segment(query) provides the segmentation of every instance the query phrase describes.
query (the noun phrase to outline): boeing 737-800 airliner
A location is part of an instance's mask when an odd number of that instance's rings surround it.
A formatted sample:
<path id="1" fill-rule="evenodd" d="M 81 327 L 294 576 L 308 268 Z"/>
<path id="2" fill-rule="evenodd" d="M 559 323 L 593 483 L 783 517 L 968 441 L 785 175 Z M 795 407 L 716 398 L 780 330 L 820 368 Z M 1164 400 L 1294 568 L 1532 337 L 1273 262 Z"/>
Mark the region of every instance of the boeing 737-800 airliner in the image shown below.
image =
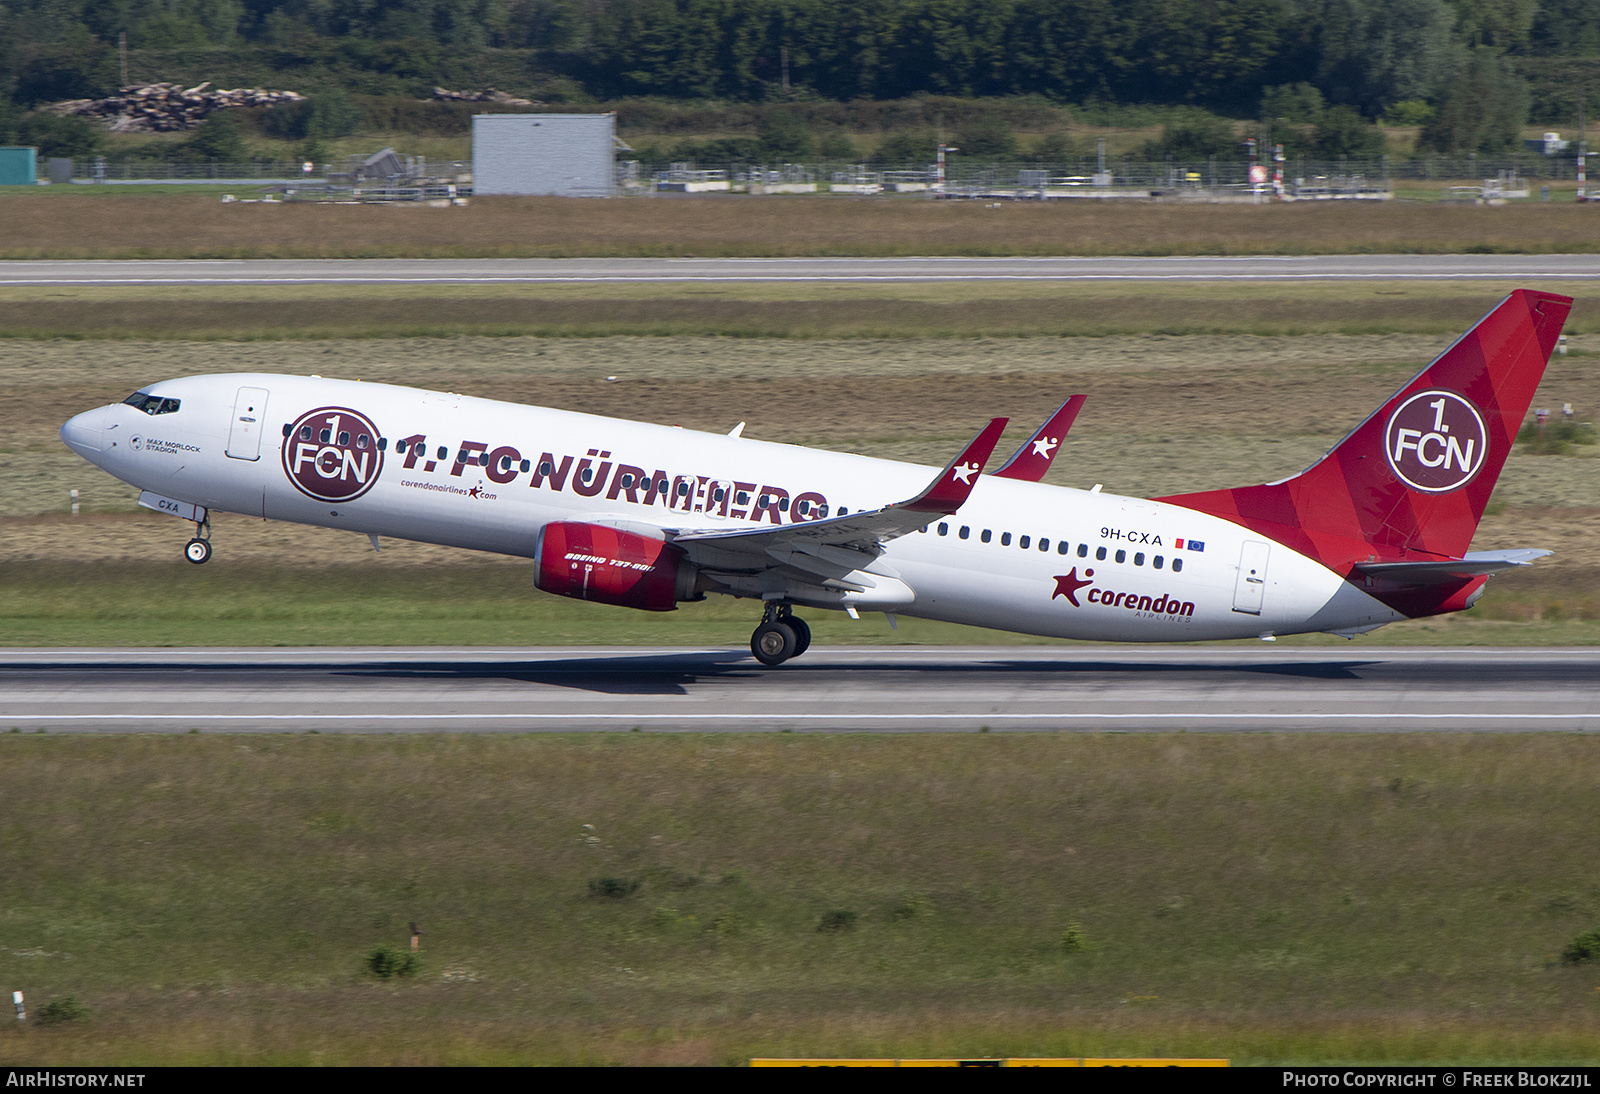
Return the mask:
<path id="1" fill-rule="evenodd" d="M 1520 289 L 1506 299 L 1307 471 L 1275 483 L 1147 500 L 1042 484 L 1041 479 L 1082 401 L 1076 396 L 992 475 L 983 471 L 1006 423 L 995 418 L 943 469 L 721 435 L 403 387 L 323 378 L 257 374 L 203 375 L 153 383 L 118 404 L 87 411 L 62 426 L 63 441 L 82 457 L 141 490 L 140 503 L 196 523 L 185 553 L 196 564 L 210 558 L 209 513 L 221 511 L 393 537 L 528 557 L 536 587 L 562 596 L 657 611 L 716 592 L 763 603 L 751 651 L 768 666 L 805 652 L 811 634 L 794 608 L 884 611 L 1046 636 L 1147 642 L 1254 637 L 1321 631 L 1350 636 L 1398 620 L 1462 610 L 1476 602 L 1490 573 L 1528 564 L 1546 550 L 1466 551 L 1570 309 L 1570 298 Z"/>

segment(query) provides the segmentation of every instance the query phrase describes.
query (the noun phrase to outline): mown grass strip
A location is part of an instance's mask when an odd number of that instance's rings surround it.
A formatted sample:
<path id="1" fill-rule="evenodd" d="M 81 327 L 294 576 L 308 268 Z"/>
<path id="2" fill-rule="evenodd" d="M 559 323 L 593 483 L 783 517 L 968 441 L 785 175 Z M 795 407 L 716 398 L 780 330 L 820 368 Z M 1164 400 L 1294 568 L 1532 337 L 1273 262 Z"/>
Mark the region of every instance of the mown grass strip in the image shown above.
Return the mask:
<path id="1" fill-rule="evenodd" d="M 1206 1055 L 1251 1062 L 1576 1062 L 1600 1058 L 1594 968 L 1562 962 L 1560 951 L 1599 919 L 1591 809 L 1600 745 L 1582 735 L 1126 735 L 708 736 L 640 733 L 560 737 L 64 736 L 0 733 L 8 883 L 0 980 L 22 986 L 36 1009 L 70 994 L 89 1014 L 56 1027 L 0 1026 L 0 1058 L 8 1062 L 737 1062 L 754 1055 Z M 411 921 L 425 932 L 416 975 L 378 981 L 366 964 L 375 947 L 405 945 Z"/>
<path id="2" fill-rule="evenodd" d="M 755 339 L 1046 337 L 1425 334 L 1448 335 L 1461 332 L 1515 284 L 1313 283 L 1265 284 L 1038 285 L 1034 284 L 628 286 L 228 287 L 81 287 L 0 289 L 0 337 L 141 340 L 312 340 L 476 336 L 510 337 L 715 336 Z M 1600 295 L 1591 283 L 1543 286 L 1578 298 L 1568 334 L 1600 331 Z"/>
<path id="3" fill-rule="evenodd" d="M 645 613 L 553 597 L 533 589 L 531 567 L 517 564 L 390 567 L 340 565 L 281 567 L 219 555 L 202 569 L 180 561 L 175 538 L 171 562 L 14 563 L 0 572 L 0 646 L 561 646 L 566 645 L 743 647 L 759 613 L 751 604 L 723 597 L 683 605 L 673 613 Z M 1448 617 L 1395 624 L 1355 640 L 1355 645 L 1586 645 L 1600 642 L 1600 607 L 1588 586 L 1592 571 L 1579 569 L 1570 583 L 1526 592 L 1508 579 L 1494 585 L 1474 610 Z M 880 614 L 853 621 L 837 612 L 806 612 L 819 645 L 981 645 L 1054 644 L 1087 650 L 1081 644 L 905 617 L 892 630 Z M 1346 646 L 1344 638 L 1313 635 L 1282 638 L 1284 643 Z"/>

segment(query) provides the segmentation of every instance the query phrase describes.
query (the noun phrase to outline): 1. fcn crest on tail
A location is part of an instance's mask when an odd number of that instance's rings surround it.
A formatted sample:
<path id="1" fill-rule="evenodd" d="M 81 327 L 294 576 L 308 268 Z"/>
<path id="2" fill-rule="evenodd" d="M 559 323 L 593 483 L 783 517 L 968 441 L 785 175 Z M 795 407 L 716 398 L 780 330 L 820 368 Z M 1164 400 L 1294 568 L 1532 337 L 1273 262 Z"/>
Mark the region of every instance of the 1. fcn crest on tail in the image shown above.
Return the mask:
<path id="1" fill-rule="evenodd" d="M 1481 414 L 1469 400 L 1453 392 L 1436 389 L 1415 394 L 1399 406 L 1391 417 L 1385 433 L 1385 450 L 1390 468 L 1400 480 L 1413 489 L 1429 493 L 1445 493 L 1467 485 L 1483 465 L 1487 452 L 1487 434 Z"/>

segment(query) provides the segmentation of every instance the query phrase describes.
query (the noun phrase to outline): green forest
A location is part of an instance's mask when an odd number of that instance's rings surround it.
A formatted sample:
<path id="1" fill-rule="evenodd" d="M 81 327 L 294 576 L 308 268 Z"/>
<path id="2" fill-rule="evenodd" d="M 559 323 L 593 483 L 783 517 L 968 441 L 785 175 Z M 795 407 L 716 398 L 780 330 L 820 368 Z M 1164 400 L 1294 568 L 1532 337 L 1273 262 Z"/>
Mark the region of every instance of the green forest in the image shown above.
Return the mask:
<path id="1" fill-rule="evenodd" d="M 1378 149 L 1373 122 L 1422 127 L 1420 146 L 1446 152 L 1509 150 L 1525 124 L 1572 124 L 1592 90 L 1600 94 L 1600 0 L 0 0 L 0 138 L 44 103 L 114 93 L 128 63 L 133 79 L 209 79 L 223 85 L 277 86 L 312 94 L 408 99 L 429 98 L 435 87 L 497 88 L 547 103 L 584 105 L 630 99 L 715 101 L 729 103 L 897 101 L 926 95 L 970 99 L 1032 97 L 1102 113 L 1125 105 L 1183 106 L 1205 116 L 1317 126 L 1304 139 L 1341 153 Z"/>

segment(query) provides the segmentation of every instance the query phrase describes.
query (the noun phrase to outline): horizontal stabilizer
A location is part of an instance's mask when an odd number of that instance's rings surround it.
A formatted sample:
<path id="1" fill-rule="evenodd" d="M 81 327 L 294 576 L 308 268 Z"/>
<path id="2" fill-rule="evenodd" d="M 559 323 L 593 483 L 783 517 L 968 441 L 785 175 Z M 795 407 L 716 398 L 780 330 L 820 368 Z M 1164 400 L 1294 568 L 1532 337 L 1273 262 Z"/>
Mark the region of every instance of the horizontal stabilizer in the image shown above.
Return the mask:
<path id="1" fill-rule="evenodd" d="M 1417 584 L 1443 584 L 1528 566 L 1536 559 L 1551 554 L 1549 550 L 1532 548 L 1468 553 L 1461 559 L 1397 562 L 1361 562 L 1354 565 L 1355 572 L 1366 576 Z"/>

